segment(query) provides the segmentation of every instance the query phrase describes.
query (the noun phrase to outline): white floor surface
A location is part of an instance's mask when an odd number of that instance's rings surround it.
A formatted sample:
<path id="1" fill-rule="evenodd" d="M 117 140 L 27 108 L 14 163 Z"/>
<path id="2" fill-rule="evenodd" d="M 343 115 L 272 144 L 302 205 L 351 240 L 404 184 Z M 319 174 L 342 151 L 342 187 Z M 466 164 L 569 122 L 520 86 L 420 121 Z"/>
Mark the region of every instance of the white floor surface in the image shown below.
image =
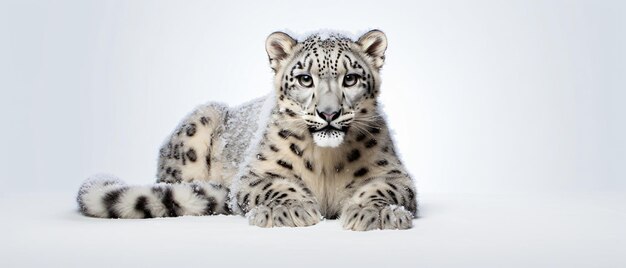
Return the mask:
<path id="1" fill-rule="evenodd" d="M 0 206 L 3 213 L 1 224 L 0 267 L 251 267 L 336 267 L 343 264 L 349 267 L 401 266 L 418 267 L 626 267 L 626 196 L 622 193 L 597 193 L 557 195 L 538 195 L 420 194 L 421 217 L 414 221 L 414 229 L 403 231 L 386 231 L 354 232 L 342 230 L 338 221 L 327 220 L 315 226 L 306 228 L 279 228 L 265 229 L 249 226 L 242 216 L 227 216 L 186 217 L 137 220 L 98 219 L 81 216 L 77 211 L 72 192 L 62 193 L 45 193 L 13 194 L 2 196 Z"/>

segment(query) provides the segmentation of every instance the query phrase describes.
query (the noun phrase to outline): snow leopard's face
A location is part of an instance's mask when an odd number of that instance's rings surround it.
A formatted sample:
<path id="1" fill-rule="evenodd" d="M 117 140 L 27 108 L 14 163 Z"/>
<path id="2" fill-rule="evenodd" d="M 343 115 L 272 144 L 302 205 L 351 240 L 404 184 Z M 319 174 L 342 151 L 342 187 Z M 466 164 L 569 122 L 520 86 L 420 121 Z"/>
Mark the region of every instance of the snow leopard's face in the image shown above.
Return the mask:
<path id="1" fill-rule="evenodd" d="M 309 36 L 302 42 L 298 42 L 283 32 L 274 33 L 268 37 L 266 44 L 271 66 L 276 73 L 275 81 L 280 109 L 291 111 L 302 120 L 312 135 L 315 143 L 322 147 L 337 147 L 342 143 L 348 131 L 368 132 L 370 128 L 368 122 L 376 119 L 375 107 L 380 83 L 378 72 L 384 61 L 384 52 L 386 48 L 386 38 L 383 32 L 374 29 L 361 37 L 355 42 L 340 35 L 331 35 L 326 39 L 317 34 Z"/>

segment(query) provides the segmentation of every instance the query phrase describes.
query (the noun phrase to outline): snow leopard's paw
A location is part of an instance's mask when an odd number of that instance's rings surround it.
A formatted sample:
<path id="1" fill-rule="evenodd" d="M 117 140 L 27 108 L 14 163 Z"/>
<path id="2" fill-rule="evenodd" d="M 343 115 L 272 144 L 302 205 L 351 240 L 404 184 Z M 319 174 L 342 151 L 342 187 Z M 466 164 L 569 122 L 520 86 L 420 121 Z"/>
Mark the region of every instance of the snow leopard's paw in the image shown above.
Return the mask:
<path id="1" fill-rule="evenodd" d="M 318 206 L 314 204 L 295 201 L 277 205 L 270 207 L 262 205 L 253 208 L 247 215 L 250 224 L 261 227 L 280 227 L 284 226 L 293 227 L 299 227 L 310 226 L 318 223 L 321 219 L 321 214 L 319 211 Z"/>
<path id="2" fill-rule="evenodd" d="M 381 225 L 381 229 L 408 229 L 412 227 L 413 214 L 401 206 L 390 205 L 383 208 L 380 213 Z"/>
<path id="3" fill-rule="evenodd" d="M 394 205 L 390 205 L 382 207 L 374 206 L 368 206 L 364 207 L 360 205 L 351 205 L 346 208 L 342 214 L 341 220 L 344 229 L 359 231 L 367 231 L 377 229 L 408 229 L 412 227 L 413 214 L 403 207 Z"/>

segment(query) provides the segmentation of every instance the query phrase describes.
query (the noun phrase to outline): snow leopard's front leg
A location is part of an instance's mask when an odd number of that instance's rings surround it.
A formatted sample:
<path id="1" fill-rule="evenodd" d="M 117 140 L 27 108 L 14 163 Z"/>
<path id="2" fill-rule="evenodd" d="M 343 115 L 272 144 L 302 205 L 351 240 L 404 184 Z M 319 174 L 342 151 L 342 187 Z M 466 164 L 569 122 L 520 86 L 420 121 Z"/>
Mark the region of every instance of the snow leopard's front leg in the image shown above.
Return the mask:
<path id="1" fill-rule="evenodd" d="M 257 174 L 254 172 L 250 172 L 241 178 L 241 183 L 239 191 L 236 195 L 237 205 L 241 211 L 248 219 L 250 224 L 262 227 L 278 227 L 282 226 L 299 227 L 314 225 L 320 221 L 321 217 L 318 203 L 313 194 L 300 180 L 286 178 L 266 172 L 268 174 Z"/>
<path id="2" fill-rule="evenodd" d="M 356 181 L 349 187 L 355 189 L 351 197 L 344 203 L 341 218 L 341 222 L 344 228 L 349 230 L 362 231 L 377 229 L 408 229 L 412 227 L 412 221 L 417 212 L 417 205 L 414 186 L 412 180 L 405 174 L 393 174 L 380 177 L 372 178 L 361 181 Z"/>

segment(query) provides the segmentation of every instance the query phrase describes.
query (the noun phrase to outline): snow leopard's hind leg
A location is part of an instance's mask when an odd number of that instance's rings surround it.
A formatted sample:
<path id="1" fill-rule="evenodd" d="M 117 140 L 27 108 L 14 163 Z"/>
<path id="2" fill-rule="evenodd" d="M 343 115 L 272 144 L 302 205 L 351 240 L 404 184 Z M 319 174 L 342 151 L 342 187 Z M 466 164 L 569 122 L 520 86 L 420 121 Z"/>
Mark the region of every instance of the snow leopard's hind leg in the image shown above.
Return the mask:
<path id="1" fill-rule="evenodd" d="M 220 165 L 216 153 L 216 144 L 223 128 L 227 107 L 217 104 L 209 104 L 198 108 L 184 119 L 163 145 L 159 152 L 159 158 L 157 174 L 157 182 L 175 183 L 197 181 L 210 181 L 224 183 Z"/>
<path id="2" fill-rule="evenodd" d="M 226 202 L 219 204 L 226 213 L 231 214 L 228 204 L 230 177 L 220 158 L 221 147 L 220 140 L 226 119 L 228 107 L 218 103 L 211 103 L 199 107 L 186 117 L 159 150 L 159 162 L 157 172 L 157 182 L 170 183 L 203 182 L 211 182 L 211 185 L 217 186 L 224 191 Z"/>

